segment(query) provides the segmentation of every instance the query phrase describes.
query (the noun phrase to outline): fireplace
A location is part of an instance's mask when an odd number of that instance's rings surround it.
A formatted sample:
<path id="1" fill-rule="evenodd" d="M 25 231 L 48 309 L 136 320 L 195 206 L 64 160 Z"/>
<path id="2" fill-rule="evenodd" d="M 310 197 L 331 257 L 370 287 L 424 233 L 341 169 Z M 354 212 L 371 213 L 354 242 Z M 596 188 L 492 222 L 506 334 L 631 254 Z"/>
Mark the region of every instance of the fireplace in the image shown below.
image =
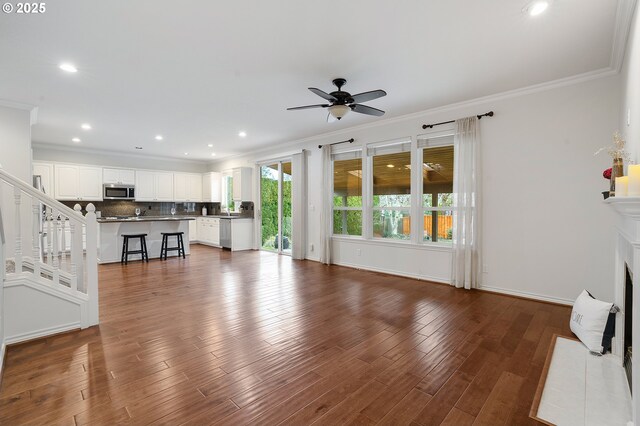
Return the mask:
<path id="1" fill-rule="evenodd" d="M 624 301 L 624 320 L 623 353 L 623 364 L 631 392 L 632 390 L 632 342 L 633 292 L 633 276 L 627 264 L 625 262 L 625 278 Z"/>

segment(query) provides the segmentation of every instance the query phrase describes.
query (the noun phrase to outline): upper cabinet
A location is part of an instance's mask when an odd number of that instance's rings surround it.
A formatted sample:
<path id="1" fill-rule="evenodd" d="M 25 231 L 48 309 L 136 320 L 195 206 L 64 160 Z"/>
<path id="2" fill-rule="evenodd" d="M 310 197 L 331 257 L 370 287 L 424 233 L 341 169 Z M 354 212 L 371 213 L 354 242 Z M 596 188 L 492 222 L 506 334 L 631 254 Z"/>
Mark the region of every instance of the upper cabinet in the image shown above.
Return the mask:
<path id="1" fill-rule="evenodd" d="M 102 179 L 102 168 L 96 167 L 72 165 L 56 164 L 54 167 L 54 178 L 55 198 L 61 200 L 101 201 L 103 200 L 102 188 L 103 184 Z"/>
<path id="2" fill-rule="evenodd" d="M 169 172 L 137 171 L 135 176 L 136 194 L 136 201 L 174 201 L 174 174 Z"/>
<path id="3" fill-rule="evenodd" d="M 252 188 L 251 181 L 252 169 L 248 167 L 240 167 L 232 170 L 232 174 L 233 198 L 234 201 L 252 201 Z"/>
<path id="4" fill-rule="evenodd" d="M 174 173 L 174 201 L 191 202 L 201 202 L 203 193 L 202 187 L 203 187 L 202 175 L 198 174 L 184 173 Z"/>
<path id="5" fill-rule="evenodd" d="M 33 162 L 33 175 L 37 176 L 41 176 L 41 182 L 42 188 L 45 193 L 50 196 L 54 196 L 54 189 L 53 185 L 54 179 L 54 165 L 51 163 L 47 163 Z"/>
<path id="6" fill-rule="evenodd" d="M 202 178 L 202 202 L 221 202 L 221 174 L 217 172 L 211 172 L 203 175 Z"/>
<path id="7" fill-rule="evenodd" d="M 130 169 L 125 169 L 103 168 L 103 184 L 114 184 L 131 185 L 135 185 L 135 171 Z"/>

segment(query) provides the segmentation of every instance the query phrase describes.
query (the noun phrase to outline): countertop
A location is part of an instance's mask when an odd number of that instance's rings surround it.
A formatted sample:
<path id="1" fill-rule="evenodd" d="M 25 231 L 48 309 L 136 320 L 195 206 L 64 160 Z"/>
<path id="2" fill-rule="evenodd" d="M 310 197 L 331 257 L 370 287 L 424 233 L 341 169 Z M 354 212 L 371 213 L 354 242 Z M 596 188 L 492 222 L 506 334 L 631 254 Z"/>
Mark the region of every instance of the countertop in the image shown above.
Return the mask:
<path id="1" fill-rule="evenodd" d="M 197 218 L 193 216 L 152 216 L 128 217 L 121 216 L 117 217 L 106 217 L 98 218 L 96 222 L 101 223 L 126 222 L 138 222 L 161 221 L 179 221 L 194 220 Z"/>
<path id="2" fill-rule="evenodd" d="M 204 216 L 199 216 L 197 217 L 209 218 L 228 219 L 254 219 L 253 217 L 234 215 L 228 216 L 230 215 L 208 215 Z"/>

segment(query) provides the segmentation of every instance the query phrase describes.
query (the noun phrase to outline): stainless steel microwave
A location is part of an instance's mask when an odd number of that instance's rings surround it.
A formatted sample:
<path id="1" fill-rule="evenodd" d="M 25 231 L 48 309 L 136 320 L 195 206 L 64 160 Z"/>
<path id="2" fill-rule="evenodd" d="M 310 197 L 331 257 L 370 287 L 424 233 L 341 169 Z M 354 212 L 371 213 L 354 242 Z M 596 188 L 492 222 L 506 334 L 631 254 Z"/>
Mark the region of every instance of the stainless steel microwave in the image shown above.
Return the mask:
<path id="1" fill-rule="evenodd" d="M 135 190 L 134 186 L 130 185 L 110 184 L 103 184 L 103 199 L 110 200 L 135 200 Z"/>

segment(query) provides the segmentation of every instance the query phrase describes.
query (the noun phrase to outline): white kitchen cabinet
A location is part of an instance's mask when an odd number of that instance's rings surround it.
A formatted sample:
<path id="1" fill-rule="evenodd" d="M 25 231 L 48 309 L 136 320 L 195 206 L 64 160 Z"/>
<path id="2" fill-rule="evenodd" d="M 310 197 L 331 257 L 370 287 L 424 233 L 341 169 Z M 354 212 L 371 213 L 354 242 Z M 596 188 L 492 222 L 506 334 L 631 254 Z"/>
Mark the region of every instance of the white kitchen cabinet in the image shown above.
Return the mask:
<path id="1" fill-rule="evenodd" d="M 42 187 L 47 195 L 54 196 L 54 188 L 53 184 L 54 180 L 54 167 L 53 163 L 49 163 L 33 162 L 33 175 L 41 176 L 41 181 Z"/>
<path id="2" fill-rule="evenodd" d="M 193 242 L 198 240 L 197 231 L 197 220 L 190 220 L 189 222 L 188 220 L 189 226 L 189 242 Z"/>
<path id="3" fill-rule="evenodd" d="M 135 177 L 136 187 L 136 201 L 173 201 L 174 197 L 174 180 L 173 173 L 165 172 L 141 171 L 136 171 Z"/>
<path id="4" fill-rule="evenodd" d="M 135 171 L 130 169 L 125 169 L 103 168 L 103 184 L 114 184 L 131 185 L 135 185 Z"/>
<path id="5" fill-rule="evenodd" d="M 222 186 L 221 174 L 217 172 L 212 172 L 202 175 L 202 202 L 221 202 L 221 184 Z"/>
<path id="6" fill-rule="evenodd" d="M 253 226 L 253 219 L 248 218 L 244 219 L 231 219 L 231 251 L 249 250 L 253 249 L 253 237 L 254 231 Z"/>
<path id="7" fill-rule="evenodd" d="M 102 201 L 103 197 L 102 190 L 102 168 L 96 167 L 72 165 L 62 165 L 56 164 L 54 167 L 54 178 L 55 198 L 61 200 Z"/>
<path id="8" fill-rule="evenodd" d="M 185 202 L 198 202 L 202 201 L 202 179 L 200 174 L 180 173 L 174 173 L 174 201 Z"/>
<path id="9" fill-rule="evenodd" d="M 232 170 L 232 174 L 233 196 L 234 201 L 252 201 L 252 190 L 251 179 L 252 169 L 248 167 L 240 167 Z"/>
<path id="10" fill-rule="evenodd" d="M 198 217 L 196 220 L 196 230 L 198 238 L 197 237 L 198 242 L 209 245 L 219 246 L 220 242 L 220 237 L 219 228 L 220 220 L 219 218 L 203 217 Z"/>

